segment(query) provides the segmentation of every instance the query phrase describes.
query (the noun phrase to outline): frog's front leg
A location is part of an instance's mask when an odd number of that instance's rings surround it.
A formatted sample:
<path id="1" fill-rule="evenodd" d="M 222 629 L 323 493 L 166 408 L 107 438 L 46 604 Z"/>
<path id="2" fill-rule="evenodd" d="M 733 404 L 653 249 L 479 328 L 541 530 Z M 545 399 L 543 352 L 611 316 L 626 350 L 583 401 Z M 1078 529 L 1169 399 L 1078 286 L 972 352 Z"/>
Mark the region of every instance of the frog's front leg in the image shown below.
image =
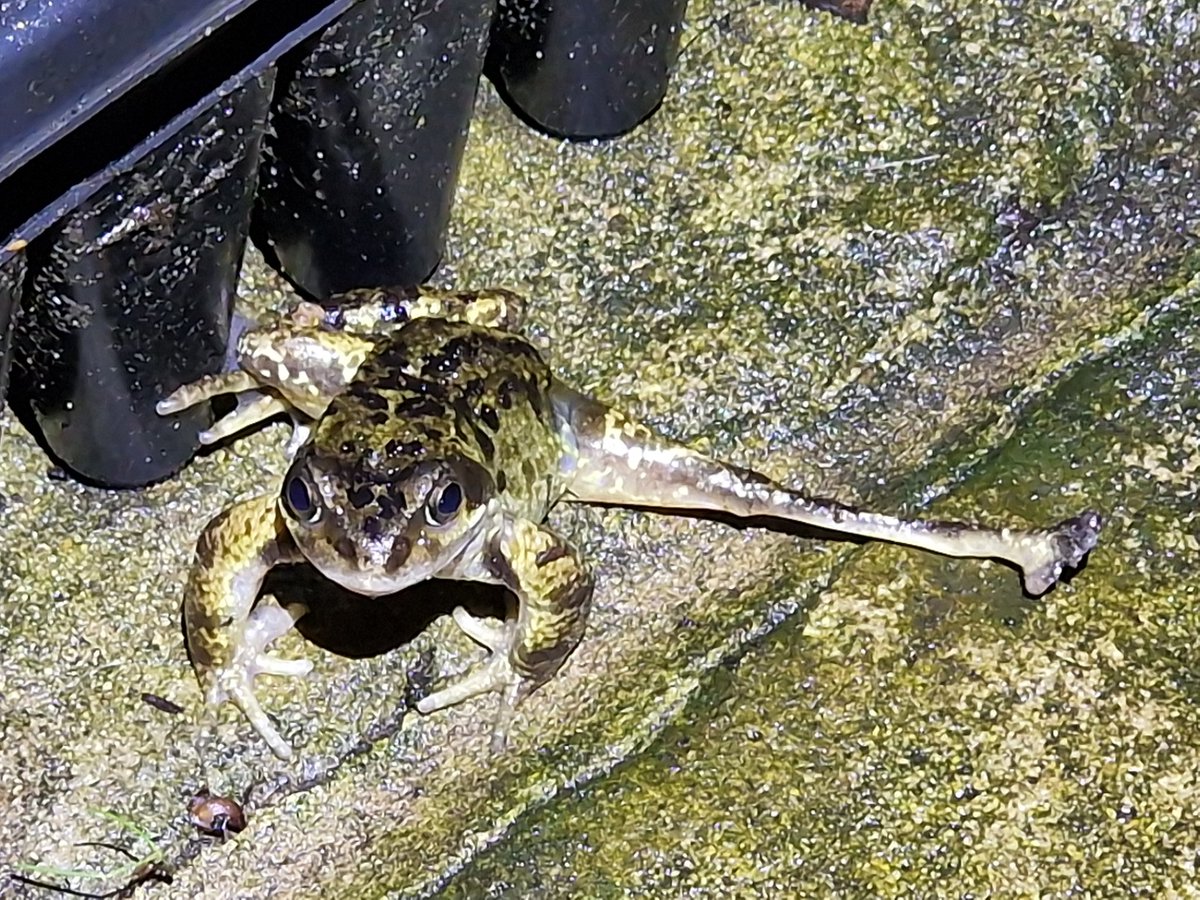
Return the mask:
<path id="1" fill-rule="evenodd" d="M 268 600 L 254 606 L 263 578 L 274 565 L 303 559 L 288 533 L 273 496 L 266 495 L 238 503 L 215 517 L 203 530 L 196 548 L 194 564 L 184 594 L 185 629 L 191 659 L 210 709 L 230 700 L 239 707 L 277 756 L 290 759 L 291 748 L 270 722 L 257 701 L 252 687 L 258 674 L 305 676 L 312 666 L 305 660 L 284 660 L 266 653 L 266 646 L 289 630 L 305 610 L 301 605 L 284 608 Z"/>
<path id="2" fill-rule="evenodd" d="M 238 399 L 235 408 L 198 435 L 201 444 L 210 445 L 281 413 L 292 413 L 292 408 L 279 397 L 260 389 L 260 382 L 247 372 L 238 371 L 209 375 L 182 386 L 157 404 L 156 409 L 159 415 L 171 415 L 222 394 L 236 394 Z M 298 432 L 307 433 L 307 423 L 293 414 L 293 423 Z"/>
<path id="3" fill-rule="evenodd" d="M 487 662 L 458 682 L 427 697 L 417 703 L 418 712 L 428 713 L 485 693 L 500 692 L 502 700 L 492 736 L 492 750 L 503 750 L 515 706 L 553 676 L 580 641 L 586 625 L 593 588 L 592 579 L 572 547 L 551 530 L 527 520 L 508 522 L 493 552 L 487 555 L 486 572 L 443 573 L 500 582 L 517 594 L 518 612 L 499 626 L 475 617 L 460 608 L 454 611 L 454 620 L 470 638 L 492 651 Z"/>
<path id="4" fill-rule="evenodd" d="M 833 501 L 811 498 L 798 491 L 778 485 L 760 473 L 721 462 L 669 440 L 616 411 L 562 386 L 556 386 L 554 400 L 569 445 L 568 498 L 586 502 L 649 506 L 672 509 L 716 511 L 742 518 L 772 518 L 855 536 L 907 545 L 953 557 L 998 558 L 1014 565 L 1021 571 L 1027 591 L 1037 597 L 1051 588 L 1065 569 L 1076 567 L 1097 542 L 1102 523 L 1101 515 L 1091 509 L 1051 527 L 1038 529 L 990 528 L 952 521 L 914 521 L 856 509 Z"/>

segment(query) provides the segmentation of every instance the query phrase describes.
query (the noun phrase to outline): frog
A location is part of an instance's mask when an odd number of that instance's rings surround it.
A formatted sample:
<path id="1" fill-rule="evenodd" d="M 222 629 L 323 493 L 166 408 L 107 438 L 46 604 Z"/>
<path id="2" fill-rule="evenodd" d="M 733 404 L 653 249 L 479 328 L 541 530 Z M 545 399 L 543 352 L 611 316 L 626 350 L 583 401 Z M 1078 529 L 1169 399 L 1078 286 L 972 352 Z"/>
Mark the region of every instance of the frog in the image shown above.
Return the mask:
<path id="1" fill-rule="evenodd" d="M 187 647 L 209 710 L 234 703 L 274 754 L 285 761 L 294 753 L 255 698 L 258 676 L 304 677 L 313 667 L 309 660 L 281 658 L 268 649 L 309 610 L 259 595 L 265 575 L 276 565 L 307 562 L 328 580 L 365 597 L 392 595 L 429 578 L 484 582 L 505 588 L 511 604 L 503 620 L 475 615 L 458 606 L 451 614 L 459 629 L 488 652 L 481 664 L 417 701 L 416 711 L 426 715 L 484 695 L 500 695 L 489 746 L 502 751 L 518 706 L 557 674 L 583 638 L 595 588 L 590 569 L 574 544 L 546 521 L 558 502 L 627 506 L 841 534 L 853 539 L 891 542 L 951 557 L 998 559 L 1019 570 L 1027 594 L 1038 598 L 1080 565 L 1097 543 L 1104 520 L 1091 508 L 1051 526 L 1030 528 L 902 518 L 820 498 L 667 437 L 616 407 L 578 391 L 553 371 L 541 349 L 522 333 L 527 304 L 520 294 L 503 288 L 457 291 L 416 288 L 359 288 L 318 303 L 301 299 L 290 310 L 243 331 L 236 341 L 235 368 L 181 386 L 157 405 L 166 416 L 228 394 L 237 405 L 199 436 L 203 444 L 217 443 L 283 413 L 293 421 L 286 474 L 277 486 L 225 508 L 202 528 L 182 598 Z"/>

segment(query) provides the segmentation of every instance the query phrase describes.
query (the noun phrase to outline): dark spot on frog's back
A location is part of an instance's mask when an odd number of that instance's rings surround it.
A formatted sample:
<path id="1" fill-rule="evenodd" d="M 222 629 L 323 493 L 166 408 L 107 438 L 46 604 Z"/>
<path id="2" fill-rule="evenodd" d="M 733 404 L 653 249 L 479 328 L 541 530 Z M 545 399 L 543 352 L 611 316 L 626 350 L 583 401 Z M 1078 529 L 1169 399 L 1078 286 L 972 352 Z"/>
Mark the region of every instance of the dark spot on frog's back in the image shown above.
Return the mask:
<path id="1" fill-rule="evenodd" d="M 359 383 L 354 383 L 349 390 L 349 394 L 367 408 L 374 410 L 387 410 L 389 401 L 367 385 Z"/>
<path id="2" fill-rule="evenodd" d="M 481 421 L 491 430 L 495 433 L 499 428 L 500 422 L 499 417 L 495 409 L 491 406 L 485 403 L 480 405 L 478 409 L 478 415 Z"/>
<path id="3" fill-rule="evenodd" d="M 490 460 L 494 459 L 495 449 L 494 442 L 481 425 L 479 419 L 463 398 L 458 398 L 453 406 L 459 431 L 463 433 L 470 433 L 485 459 Z"/>
<path id="4" fill-rule="evenodd" d="M 415 458 L 423 454 L 425 447 L 421 441 L 414 440 L 408 441 L 401 441 L 392 438 L 385 444 L 385 451 L 389 457 L 401 457 L 407 459 Z M 440 435 L 429 435 L 434 439 L 440 438 Z"/>
<path id="5" fill-rule="evenodd" d="M 403 345 L 394 340 L 385 344 L 379 349 L 371 360 L 371 366 L 375 371 L 396 372 L 401 372 L 409 366 L 409 358 Z"/>
<path id="6" fill-rule="evenodd" d="M 557 544 L 538 553 L 535 559 L 536 565 L 540 568 L 565 557 L 570 554 L 566 546 L 562 544 Z"/>
<path id="7" fill-rule="evenodd" d="M 439 351 L 431 354 L 426 360 L 420 373 L 423 377 L 435 379 L 446 378 L 459 370 L 465 360 L 478 356 L 479 342 L 475 335 L 461 335 L 451 339 L 444 344 Z"/>
<path id="8" fill-rule="evenodd" d="M 347 496 L 352 506 L 356 509 L 362 509 L 374 500 L 374 492 L 368 487 L 364 485 L 360 485 L 349 492 Z"/>
<path id="9" fill-rule="evenodd" d="M 412 396 L 397 402 L 393 411 L 395 415 L 405 417 L 424 417 L 437 418 L 445 415 L 444 405 L 436 400 L 425 396 Z"/>
<path id="10" fill-rule="evenodd" d="M 521 378 L 510 376 L 501 383 L 497 393 L 499 405 L 506 410 L 511 409 L 519 399 L 524 398 L 532 400 L 534 396 L 534 386 L 531 382 Z"/>
<path id="11" fill-rule="evenodd" d="M 464 385 L 462 389 L 463 396 L 472 404 L 477 403 L 484 394 L 486 386 L 485 381 L 481 378 L 476 377 L 468 380 Z"/>
<path id="12" fill-rule="evenodd" d="M 380 493 L 376 498 L 380 519 L 387 520 L 394 518 L 396 514 L 406 508 L 406 500 L 401 489 L 393 484 L 391 493 Z"/>
<path id="13" fill-rule="evenodd" d="M 494 443 L 481 429 L 475 428 L 475 435 L 478 445 L 485 459 L 490 461 L 495 459 L 495 448 Z"/>

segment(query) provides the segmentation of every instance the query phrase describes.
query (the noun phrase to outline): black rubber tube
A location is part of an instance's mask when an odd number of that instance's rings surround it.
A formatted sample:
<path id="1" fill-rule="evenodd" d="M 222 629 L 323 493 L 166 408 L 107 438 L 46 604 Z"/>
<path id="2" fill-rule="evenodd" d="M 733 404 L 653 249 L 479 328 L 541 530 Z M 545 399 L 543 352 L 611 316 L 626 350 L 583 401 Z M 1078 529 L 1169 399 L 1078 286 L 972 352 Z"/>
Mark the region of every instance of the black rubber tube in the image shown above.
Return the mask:
<path id="1" fill-rule="evenodd" d="M 23 254 L 16 254 L 0 264 L 0 410 L 3 410 L 9 374 L 12 342 L 15 329 L 16 313 L 20 302 L 25 272 L 25 258 Z"/>
<path id="2" fill-rule="evenodd" d="M 649 117 L 661 104 L 678 51 L 686 0 L 534 0 L 530 2 L 501 2 L 494 26 L 486 72 L 516 111 L 536 127 L 551 134 L 574 139 L 607 138 L 627 132 Z"/>
<path id="3" fill-rule="evenodd" d="M 424 280 L 438 264 L 493 12 L 493 0 L 363 0 L 304 47 L 298 58 L 284 61 L 264 154 L 255 238 L 295 284 L 316 299 L 359 286 L 416 284 Z"/>
<path id="4" fill-rule="evenodd" d="M 182 467 L 197 447 L 196 432 L 209 422 L 206 406 L 168 419 L 157 416 L 154 404 L 177 385 L 221 368 L 228 339 L 234 289 L 246 237 L 256 180 L 258 155 L 273 79 L 268 71 L 221 100 L 29 246 L 29 271 L 16 337 L 14 387 L 28 405 L 46 445 L 61 462 L 88 481 L 112 487 L 140 486 L 162 479 Z"/>

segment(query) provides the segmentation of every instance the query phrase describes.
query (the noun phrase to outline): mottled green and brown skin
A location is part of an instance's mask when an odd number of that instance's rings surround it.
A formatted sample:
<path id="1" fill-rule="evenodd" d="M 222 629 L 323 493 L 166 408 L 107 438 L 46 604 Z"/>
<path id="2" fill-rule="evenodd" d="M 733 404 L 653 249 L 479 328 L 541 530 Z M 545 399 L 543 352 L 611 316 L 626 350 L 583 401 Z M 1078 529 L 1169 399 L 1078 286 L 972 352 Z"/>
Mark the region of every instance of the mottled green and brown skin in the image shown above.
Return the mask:
<path id="1" fill-rule="evenodd" d="M 165 415 L 223 392 L 239 393 L 239 407 L 201 436 L 210 443 L 284 410 L 296 421 L 292 463 L 280 491 L 237 504 L 215 518 L 202 532 L 183 604 L 189 648 L 210 706 L 232 699 L 281 758 L 292 753 L 256 702 L 252 685 L 258 674 L 303 675 L 310 665 L 271 657 L 265 649 L 306 611 L 255 600 L 266 572 L 276 564 L 306 559 L 332 580 L 365 595 L 386 595 L 430 577 L 473 580 L 505 585 L 517 598 L 516 614 L 496 625 L 456 609 L 454 619 L 467 634 L 493 652 L 478 670 L 417 704 L 426 713 L 493 690 L 503 697 L 493 743 L 502 746 L 512 711 L 521 700 L 553 675 L 582 638 L 592 594 L 592 579 L 574 549 L 542 522 L 559 499 L 720 512 L 746 518 L 773 518 L 960 556 L 1001 558 L 1021 568 L 1029 593 L 1040 595 L 1094 546 L 1102 521 L 1091 511 L 1044 530 L 987 529 L 961 523 L 905 521 L 807 497 L 759 475 L 690 450 L 556 381 L 537 349 L 516 334 L 523 306 L 518 296 L 500 289 L 470 293 L 383 289 L 358 291 L 335 298 L 329 310 L 302 302 L 287 318 L 244 333 L 237 344 L 240 370 L 185 385 L 159 405 Z"/>

